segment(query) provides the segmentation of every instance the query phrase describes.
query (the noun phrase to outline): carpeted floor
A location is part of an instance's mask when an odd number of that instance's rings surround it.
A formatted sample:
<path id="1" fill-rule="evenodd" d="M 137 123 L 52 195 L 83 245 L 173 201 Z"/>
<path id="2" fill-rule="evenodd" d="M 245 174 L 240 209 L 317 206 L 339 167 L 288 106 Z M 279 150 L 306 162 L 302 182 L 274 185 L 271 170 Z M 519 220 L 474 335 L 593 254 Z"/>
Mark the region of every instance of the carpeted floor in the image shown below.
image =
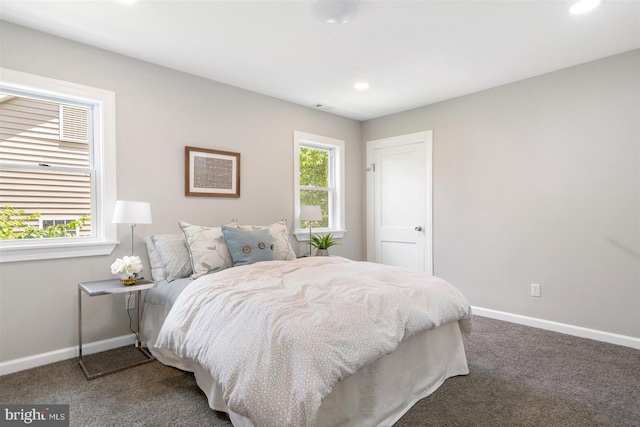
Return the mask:
<path id="1" fill-rule="evenodd" d="M 465 343 L 470 370 L 470 375 L 448 379 L 435 393 L 419 402 L 397 423 L 395 427 L 444 426 L 540 426 L 548 427 L 640 426 L 640 351 L 475 316 L 473 334 Z M 226 415 L 209 409 L 204 395 L 198 388 L 192 375 L 165 366 L 156 361 L 87 382 L 75 360 L 68 360 L 0 377 L 0 403 L 17 403 L 70 404 L 71 426 L 231 426 Z M 108 359 L 136 357 L 129 348 L 112 350 L 95 356 L 94 367 Z"/>

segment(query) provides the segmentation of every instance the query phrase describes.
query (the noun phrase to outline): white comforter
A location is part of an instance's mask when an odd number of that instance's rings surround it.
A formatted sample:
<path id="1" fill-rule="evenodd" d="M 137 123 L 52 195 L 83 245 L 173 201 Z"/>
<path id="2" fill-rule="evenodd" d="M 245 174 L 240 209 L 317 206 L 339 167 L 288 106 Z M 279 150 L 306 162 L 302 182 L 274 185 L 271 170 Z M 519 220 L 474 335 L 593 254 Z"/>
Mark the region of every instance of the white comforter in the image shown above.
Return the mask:
<path id="1" fill-rule="evenodd" d="M 160 332 L 155 347 L 173 350 L 178 356 L 195 361 L 206 368 L 224 390 L 224 399 L 231 411 L 249 418 L 255 426 L 313 426 L 323 397 L 330 392 L 335 383 L 395 349 L 400 342 L 418 332 L 437 327 L 447 322 L 459 320 L 463 332 L 469 333 L 471 311 L 468 301 L 457 289 L 445 281 L 428 275 L 373 263 L 357 262 L 335 257 L 312 257 L 289 261 L 269 261 L 225 270 L 196 280 L 185 289 L 174 305 Z"/>

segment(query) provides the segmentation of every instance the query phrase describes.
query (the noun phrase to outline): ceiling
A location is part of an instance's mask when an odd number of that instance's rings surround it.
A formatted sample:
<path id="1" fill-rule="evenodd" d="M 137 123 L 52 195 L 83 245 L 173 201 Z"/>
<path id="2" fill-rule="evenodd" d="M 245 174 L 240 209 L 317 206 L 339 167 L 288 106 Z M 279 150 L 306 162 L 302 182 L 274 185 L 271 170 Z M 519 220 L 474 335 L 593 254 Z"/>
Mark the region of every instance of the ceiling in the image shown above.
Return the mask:
<path id="1" fill-rule="evenodd" d="M 259 1 L 163 1 L 140 0 L 132 4 L 110 1 L 0 0 L 0 19 L 245 89 L 358 120 L 366 120 L 429 104 L 635 49 L 640 48 L 640 1 L 604 0 L 598 8 L 584 15 L 572 15 L 567 11 L 573 2 L 554 0 L 533 1 L 513 0 L 494 1 L 362 0 L 358 15 L 348 24 L 327 24 L 314 19 L 310 11 L 311 0 Z M 361 79 L 370 83 L 370 90 L 358 91 L 352 86 Z"/>

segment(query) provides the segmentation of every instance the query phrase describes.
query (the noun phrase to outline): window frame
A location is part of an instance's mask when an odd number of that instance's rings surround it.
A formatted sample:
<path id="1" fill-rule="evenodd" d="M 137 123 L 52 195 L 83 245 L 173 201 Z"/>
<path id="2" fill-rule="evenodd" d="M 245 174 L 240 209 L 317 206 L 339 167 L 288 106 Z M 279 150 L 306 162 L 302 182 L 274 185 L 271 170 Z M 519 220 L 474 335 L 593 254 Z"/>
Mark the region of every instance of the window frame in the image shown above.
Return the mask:
<path id="1" fill-rule="evenodd" d="M 0 263 L 35 260 L 104 255 L 110 254 L 118 243 L 117 238 L 117 226 L 110 221 L 108 215 L 114 209 L 116 197 L 116 142 L 115 119 L 115 93 L 111 91 L 17 71 L 0 67 L 0 90 L 47 97 L 61 101 L 92 106 L 92 127 L 91 160 L 92 168 L 95 172 L 92 182 L 92 219 L 93 235 L 88 237 L 4 240 L 0 240 Z"/>
<path id="2" fill-rule="evenodd" d="M 294 130 L 294 225 L 295 223 L 293 234 L 299 242 L 309 242 L 309 228 L 300 228 L 300 147 L 323 149 L 330 151 L 330 189 L 333 193 L 329 199 L 329 227 L 317 228 L 313 227 L 313 233 L 323 235 L 331 232 L 336 239 L 343 238 L 346 233 L 345 222 L 345 142 L 342 140 Z"/>

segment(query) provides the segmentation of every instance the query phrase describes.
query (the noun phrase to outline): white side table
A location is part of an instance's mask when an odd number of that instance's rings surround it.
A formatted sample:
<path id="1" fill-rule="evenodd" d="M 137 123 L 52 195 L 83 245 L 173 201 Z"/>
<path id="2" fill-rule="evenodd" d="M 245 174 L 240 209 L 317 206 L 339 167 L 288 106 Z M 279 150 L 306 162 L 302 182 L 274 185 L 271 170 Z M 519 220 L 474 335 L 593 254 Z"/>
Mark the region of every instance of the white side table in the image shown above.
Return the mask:
<path id="1" fill-rule="evenodd" d="M 142 302 L 141 297 L 141 291 L 147 289 L 154 287 L 155 283 L 150 281 L 141 279 L 134 285 L 126 286 L 118 279 L 105 280 L 88 282 L 80 282 L 78 285 L 78 330 L 79 352 L 79 363 L 87 379 L 90 380 L 136 366 L 153 361 L 153 357 L 146 349 L 142 348 L 141 344 L 138 338 L 141 322 L 141 313 L 140 306 Z M 106 371 L 92 374 L 88 370 L 83 360 L 82 345 L 82 294 L 83 292 L 90 297 L 132 292 L 137 292 L 137 308 L 138 326 L 135 345 L 141 353 L 145 356 L 145 360 Z"/>

